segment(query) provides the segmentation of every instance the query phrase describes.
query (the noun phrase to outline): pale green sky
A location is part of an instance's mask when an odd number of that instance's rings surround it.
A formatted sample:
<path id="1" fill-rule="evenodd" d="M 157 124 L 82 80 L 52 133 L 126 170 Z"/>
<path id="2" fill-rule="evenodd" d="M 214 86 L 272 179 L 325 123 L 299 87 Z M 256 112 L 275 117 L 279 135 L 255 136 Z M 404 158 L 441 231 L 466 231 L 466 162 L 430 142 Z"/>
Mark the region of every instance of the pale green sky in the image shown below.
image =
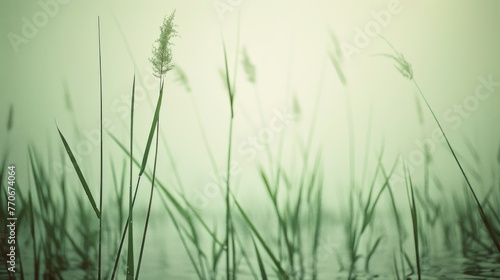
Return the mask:
<path id="1" fill-rule="evenodd" d="M 273 117 L 274 111 L 292 103 L 285 96 L 286 89 L 298 97 L 304 115 L 297 127 L 305 133 L 308 129 L 322 68 L 325 74 L 314 147 L 323 146 L 325 150 L 324 164 L 336 172 L 330 182 L 345 182 L 345 162 L 347 158 L 345 97 L 346 89 L 342 87 L 328 59 L 327 52 L 333 47 L 327 31 L 334 30 L 341 43 L 355 46 L 356 29 L 380 28 L 379 34 L 389 40 L 413 66 L 415 76 L 456 145 L 468 157 L 462 138 L 467 135 L 484 156 L 496 154 L 500 135 L 498 128 L 500 98 L 497 86 L 490 96 L 474 105 L 473 95 L 481 76 L 500 82 L 500 35 L 498 31 L 500 3 L 496 1 L 348 1 L 283 1 L 244 0 L 238 1 L 94 1 L 68 0 L 45 11 L 40 3 L 60 3 L 47 0 L 24 2 L 8 0 L 0 3 L 0 51 L 2 59 L 0 80 L 3 88 L 0 110 L 2 121 L 6 118 L 9 105 L 15 104 L 15 129 L 8 139 L 19 162 L 25 159 L 26 143 L 38 143 L 41 150 L 47 138 L 57 141 L 54 118 L 69 136 L 69 141 L 75 145 L 87 140 L 73 135 L 70 119 L 64 107 L 62 80 L 67 80 L 82 131 L 92 134 L 98 125 L 97 16 L 101 17 L 102 35 L 104 91 L 104 115 L 120 138 L 126 136 L 127 130 L 120 113 L 129 94 L 134 72 L 143 80 L 154 101 L 157 95 L 156 81 L 151 77 L 149 57 L 163 17 L 176 9 L 176 21 L 180 35 L 173 50 L 175 62 L 188 76 L 199 111 L 220 164 L 224 161 L 227 129 L 228 103 L 219 71 L 223 69 L 222 38 L 226 40 L 229 53 L 230 69 L 234 68 L 237 28 L 240 23 L 240 47 L 245 47 L 256 68 L 259 93 L 263 101 L 266 121 Z M 378 150 L 384 138 L 389 162 L 400 152 L 405 158 L 415 147 L 415 140 L 421 137 L 414 99 L 415 90 L 410 82 L 402 78 L 387 59 L 374 55 L 392 51 L 375 33 L 344 66 L 348 82 L 348 93 L 352 95 L 359 163 L 362 158 L 370 108 L 372 113 L 374 147 Z M 209 179 L 208 163 L 201 140 L 191 98 L 171 74 L 167 81 L 167 95 L 163 112 L 162 125 L 182 171 L 186 174 L 198 174 L 187 178 L 189 185 L 201 186 Z M 235 142 L 236 147 L 254 134 L 244 114 L 249 114 L 259 124 L 258 110 L 255 105 L 255 88 L 247 81 L 240 63 L 237 84 L 237 123 Z M 143 147 L 152 113 L 148 101 L 138 103 L 137 130 L 143 137 L 136 140 Z M 389 8 L 395 10 L 382 26 L 376 22 L 376 15 Z M 220 17 L 213 4 L 237 3 Z M 454 106 L 469 101 L 476 107 L 460 115 Z M 135 68 L 113 16 L 120 24 L 136 64 Z M 241 178 L 250 178 L 255 169 L 255 162 L 249 162 Z M 426 136 L 435 126 L 424 107 L 427 123 Z M 23 34 L 27 22 L 35 24 L 37 30 Z M 12 44 L 13 33 L 25 39 L 21 45 Z M 87 160 L 97 163 L 97 145 Z M 272 140 L 271 146 L 276 147 L 278 140 Z M 0 144 L 6 145 L 3 136 Z"/>

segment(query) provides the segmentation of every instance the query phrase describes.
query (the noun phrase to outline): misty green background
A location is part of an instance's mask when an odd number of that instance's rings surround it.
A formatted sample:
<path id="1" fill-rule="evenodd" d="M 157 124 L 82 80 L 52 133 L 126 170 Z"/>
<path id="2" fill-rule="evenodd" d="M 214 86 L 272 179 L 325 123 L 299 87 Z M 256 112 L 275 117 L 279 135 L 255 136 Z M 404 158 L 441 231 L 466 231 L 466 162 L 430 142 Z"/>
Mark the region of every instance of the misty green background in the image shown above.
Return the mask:
<path id="1" fill-rule="evenodd" d="M 55 120 L 66 135 L 71 146 L 87 139 L 74 133 L 72 118 L 65 105 L 63 81 L 67 82 L 80 130 L 86 134 L 98 129 L 97 15 L 101 17 L 103 70 L 104 118 L 112 124 L 110 131 L 125 141 L 128 131 L 128 118 L 119 117 L 123 108 L 122 97 L 129 98 L 133 74 L 142 80 L 144 92 L 155 102 L 158 89 L 148 59 L 164 16 L 175 10 L 179 34 L 173 49 L 174 61 L 187 75 L 192 93 L 176 80 L 176 73 L 168 74 L 161 124 L 180 170 L 193 193 L 211 180 L 209 162 L 203 147 L 190 94 L 194 96 L 220 167 L 224 166 L 229 110 L 226 92 L 219 73 L 223 68 L 222 40 L 227 44 L 231 72 L 235 65 L 237 32 L 240 25 L 240 47 L 245 48 L 256 69 L 258 91 L 263 101 L 266 119 L 270 119 L 275 111 L 292 105 L 292 96 L 297 95 L 301 110 L 300 118 L 286 129 L 288 140 L 298 134 L 306 137 L 318 89 L 322 90 L 316 133 L 312 149 L 324 148 L 325 182 L 335 185 L 324 189 L 328 193 L 341 188 L 347 180 L 348 147 L 345 102 L 346 88 L 342 86 L 328 59 L 328 51 L 334 48 L 328 30 L 334 31 L 340 42 L 353 44 L 356 28 L 364 28 L 373 18 L 371 13 L 385 9 L 390 1 L 283 1 L 243 0 L 220 18 L 213 6 L 217 1 L 93 1 L 71 0 L 59 6 L 59 10 L 16 54 L 7 36 L 11 32 L 21 35 L 24 16 L 31 21 L 34 14 L 42 10 L 37 1 L 4 1 L 0 5 L 1 100 L 0 104 L 1 128 L 0 148 L 9 151 L 11 161 L 19 166 L 18 183 L 27 184 L 25 171 L 28 143 L 45 153 L 50 145 L 53 151 L 62 147 L 56 133 Z M 500 140 L 498 127 L 500 98 L 497 91 L 455 129 L 451 122 L 443 121 L 443 114 L 474 93 L 479 77 L 492 75 L 494 81 L 500 81 L 499 1 L 418 1 L 400 0 L 401 10 L 380 33 L 398 49 L 412 65 L 416 78 L 457 149 L 466 159 L 471 159 L 464 142 L 467 137 L 483 158 L 485 166 L 480 172 L 491 174 L 488 164 L 496 157 Z M 366 133 L 370 118 L 373 125 L 371 163 L 384 141 L 386 149 L 386 161 L 391 163 L 400 154 L 404 159 L 416 148 L 415 140 L 429 135 L 436 126 L 423 106 L 426 121 L 424 132 L 419 127 L 413 86 L 396 71 L 391 61 L 375 54 L 393 52 L 382 39 L 370 36 L 370 44 L 343 64 L 348 83 L 347 93 L 352 95 L 356 139 L 357 167 L 362 168 Z M 241 64 L 241 52 L 238 58 L 235 137 L 235 147 L 255 134 L 248 122 L 249 117 L 259 124 L 258 110 L 255 104 L 255 88 L 248 82 Z M 152 105 L 146 100 L 137 103 L 137 145 L 144 146 L 152 116 Z M 242 163 L 242 172 L 233 180 L 240 181 L 240 193 L 252 195 L 257 160 L 247 163 L 242 155 L 235 152 L 235 159 Z M 442 143 L 435 154 L 440 173 L 450 184 L 459 174 Z M 92 185 L 97 186 L 98 146 L 94 145 L 91 154 L 84 156 L 84 171 Z M 109 139 L 105 137 L 106 165 L 112 159 L 120 165 L 124 158 Z M 8 109 L 12 103 L 14 110 L 14 129 L 7 135 L 6 128 Z M 160 170 L 168 170 L 169 162 L 160 156 Z M 116 23 L 123 29 L 130 53 Z M 270 145 L 274 150 L 279 140 L 277 135 Z M 285 153 L 285 161 L 294 157 Z M 160 175 L 168 183 L 170 176 Z M 264 160 L 264 152 L 258 158 Z"/>

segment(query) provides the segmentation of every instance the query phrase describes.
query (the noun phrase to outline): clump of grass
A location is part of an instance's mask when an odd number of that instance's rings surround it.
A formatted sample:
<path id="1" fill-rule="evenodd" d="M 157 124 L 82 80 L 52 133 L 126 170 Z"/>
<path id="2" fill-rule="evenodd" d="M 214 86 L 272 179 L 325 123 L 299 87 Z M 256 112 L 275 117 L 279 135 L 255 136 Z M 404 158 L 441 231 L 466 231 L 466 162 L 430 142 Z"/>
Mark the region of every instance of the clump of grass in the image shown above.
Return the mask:
<path id="1" fill-rule="evenodd" d="M 384 54 L 384 56 L 388 57 L 395 62 L 395 66 L 403 76 L 411 81 L 416 88 L 420 96 L 426 105 L 430 112 L 444 138 L 447 145 L 454 159 L 462 174 L 475 202 L 477 210 L 479 213 L 483 223 L 490 237 L 499 254 L 500 252 L 500 243 L 496 237 L 494 229 L 487 216 L 466 173 L 459 159 L 455 150 L 452 146 L 449 139 L 435 113 L 414 77 L 412 66 L 404 57 L 401 53 L 396 50 L 386 39 L 384 39 L 393 50 L 396 55 Z"/>

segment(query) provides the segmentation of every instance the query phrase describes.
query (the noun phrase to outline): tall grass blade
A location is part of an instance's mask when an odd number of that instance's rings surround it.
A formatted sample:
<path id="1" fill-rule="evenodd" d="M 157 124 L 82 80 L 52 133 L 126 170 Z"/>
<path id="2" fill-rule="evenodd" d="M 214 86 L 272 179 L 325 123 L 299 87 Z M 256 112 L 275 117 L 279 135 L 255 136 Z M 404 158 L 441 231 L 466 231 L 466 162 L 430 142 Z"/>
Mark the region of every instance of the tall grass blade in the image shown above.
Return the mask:
<path id="1" fill-rule="evenodd" d="M 232 91 L 229 75 L 227 53 L 225 44 L 223 44 L 224 57 L 225 67 L 225 77 L 230 105 L 230 112 L 229 133 L 227 159 L 227 164 L 226 193 L 226 226 L 225 249 L 227 250 L 226 259 L 226 275 L 227 279 L 234 279 L 234 271 L 235 267 L 233 267 L 233 275 L 232 278 L 230 272 L 231 268 L 230 261 L 231 256 L 230 254 L 231 250 L 229 240 L 231 239 L 232 225 L 231 219 L 230 194 L 230 178 L 231 180 L 230 172 L 232 145 L 232 141 L 234 113 L 233 102 L 234 104 L 234 94 Z"/>
<path id="2" fill-rule="evenodd" d="M 157 122 L 156 132 L 155 151 L 154 162 L 153 173 L 151 183 L 151 187 L 149 200 L 145 223 L 143 236 L 141 244 L 138 262 L 137 267 L 136 275 L 135 279 L 138 280 L 139 278 L 139 274 L 141 266 L 142 260 L 145 244 L 147 232 L 148 227 L 149 223 L 153 197 L 154 189 L 156 174 L 156 169 L 158 152 L 159 126 L 159 122 Z"/>
<path id="3" fill-rule="evenodd" d="M 103 190 L 103 120 L 102 97 L 102 70 L 101 47 L 101 36 L 100 21 L 100 17 L 98 17 L 98 47 L 99 69 L 99 83 L 100 117 L 100 172 L 99 191 L 100 195 L 99 202 L 99 210 L 102 214 Z M 99 219 L 98 256 L 98 279 L 101 280 L 102 260 L 102 219 Z"/>
<path id="4" fill-rule="evenodd" d="M 60 137 L 62 141 L 66 151 L 71 161 L 80 181 L 89 201 L 98 219 L 101 219 L 101 215 L 99 210 L 96 205 L 96 203 L 93 197 L 88 185 L 80 168 L 68 143 L 58 127 L 56 126 Z"/>
<path id="5" fill-rule="evenodd" d="M 139 176 L 142 176 L 146 167 L 148 158 L 149 157 L 149 153 L 153 139 L 154 134 L 156 129 L 159 118 L 159 115 L 161 107 L 162 102 L 164 85 L 162 81 L 160 88 L 160 92 L 157 103 L 155 111 L 149 134 L 146 146 L 141 165 L 139 173 Z"/>
<path id="6" fill-rule="evenodd" d="M 131 104 L 130 134 L 129 143 L 130 147 L 129 178 L 129 211 L 126 228 L 128 225 L 128 239 L 127 262 L 127 280 L 132 280 L 134 276 L 134 261 L 133 226 L 133 211 L 132 211 L 135 198 L 132 197 L 133 189 L 133 146 L 134 124 L 135 93 L 135 85 L 136 79 L 134 74 L 132 89 Z M 127 229 L 125 228 L 119 247 L 119 249 L 112 275 L 112 280 L 115 274 L 122 246 L 125 233 Z"/>

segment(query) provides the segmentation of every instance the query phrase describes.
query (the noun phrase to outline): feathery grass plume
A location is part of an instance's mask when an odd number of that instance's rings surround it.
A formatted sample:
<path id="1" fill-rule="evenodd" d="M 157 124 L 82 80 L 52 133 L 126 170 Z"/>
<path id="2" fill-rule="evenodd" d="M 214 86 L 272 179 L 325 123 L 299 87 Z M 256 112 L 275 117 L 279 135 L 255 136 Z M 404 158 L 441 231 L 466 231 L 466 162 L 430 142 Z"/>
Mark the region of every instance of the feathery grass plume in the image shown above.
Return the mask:
<path id="1" fill-rule="evenodd" d="M 381 55 L 393 59 L 396 63 L 396 67 L 404 77 L 409 79 L 413 84 L 417 90 L 420 96 L 429 110 L 433 118 L 442 134 L 451 153 L 465 180 L 467 186 L 473 198 L 482 221 L 498 253 L 500 253 L 500 242 L 496 236 L 495 229 L 494 229 L 485 212 L 481 203 L 478 198 L 470 180 L 466 173 L 461 161 L 459 159 L 458 154 L 452 146 L 450 141 L 435 113 L 416 80 L 414 78 L 411 64 L 406 60 L 402 54 L 395 49 L 393 45 L 384 38 L 381 37 L 392 49 L 397 55 L 383 54 Z"/>
<path id="2" fill-rule="evenodd" d="M 393 50 L 395 54 L 396 55 L 388 54 L 379 54 L 382 56 L 387 57 L 395 61 L 395 67 L 402 75 L 402 76 L 410 80 L 413 80 L 413 69 L 410 63 L 404 58 L 403 54 L 397 51 L 392 44 L 383 37 L 381 37 Z"/>
<path id="3" fill-rule="evenodd" d="M 170 40 L 179 35 L 176 30 L 176 26 L 173 22 L 175 14 L 175 10 L 171 15 L 165 18 L 161 27 L 160 28 L 160 37 L 155 41 L 156 45 L 153 45 L 152 56 L 149 61 L 152 63 L 154 75 L 159 78 L 160 92 L 157 103 L 154 116 L 143 158 L 143 160 L 139 175 L 140 176 L 142 175 L 145 169 L 157 122 L 158 122 L 163 94 L 163 78 L 166 73 L 174 68 L 172 61 L 172 54 L 171 47 L 173 44 Z"/>
<path id="4" fill-rule="evenodd" d="M 167 17 L 165 17 L 163 23 L 160 28 L 160 37 L 155 41 L 156 45 L 153 45 L 153 55 L 150 59 L 150 61 L 153 65 L 153 70 L 156 77 L 160 78 L 175 67 L 172 62 L 172 54 L 171 47 L 173 44 L 171 41 L 173 38 L 178 36 L 176 26 L 173 22 L 175 15 L 175 11 Z"/>

